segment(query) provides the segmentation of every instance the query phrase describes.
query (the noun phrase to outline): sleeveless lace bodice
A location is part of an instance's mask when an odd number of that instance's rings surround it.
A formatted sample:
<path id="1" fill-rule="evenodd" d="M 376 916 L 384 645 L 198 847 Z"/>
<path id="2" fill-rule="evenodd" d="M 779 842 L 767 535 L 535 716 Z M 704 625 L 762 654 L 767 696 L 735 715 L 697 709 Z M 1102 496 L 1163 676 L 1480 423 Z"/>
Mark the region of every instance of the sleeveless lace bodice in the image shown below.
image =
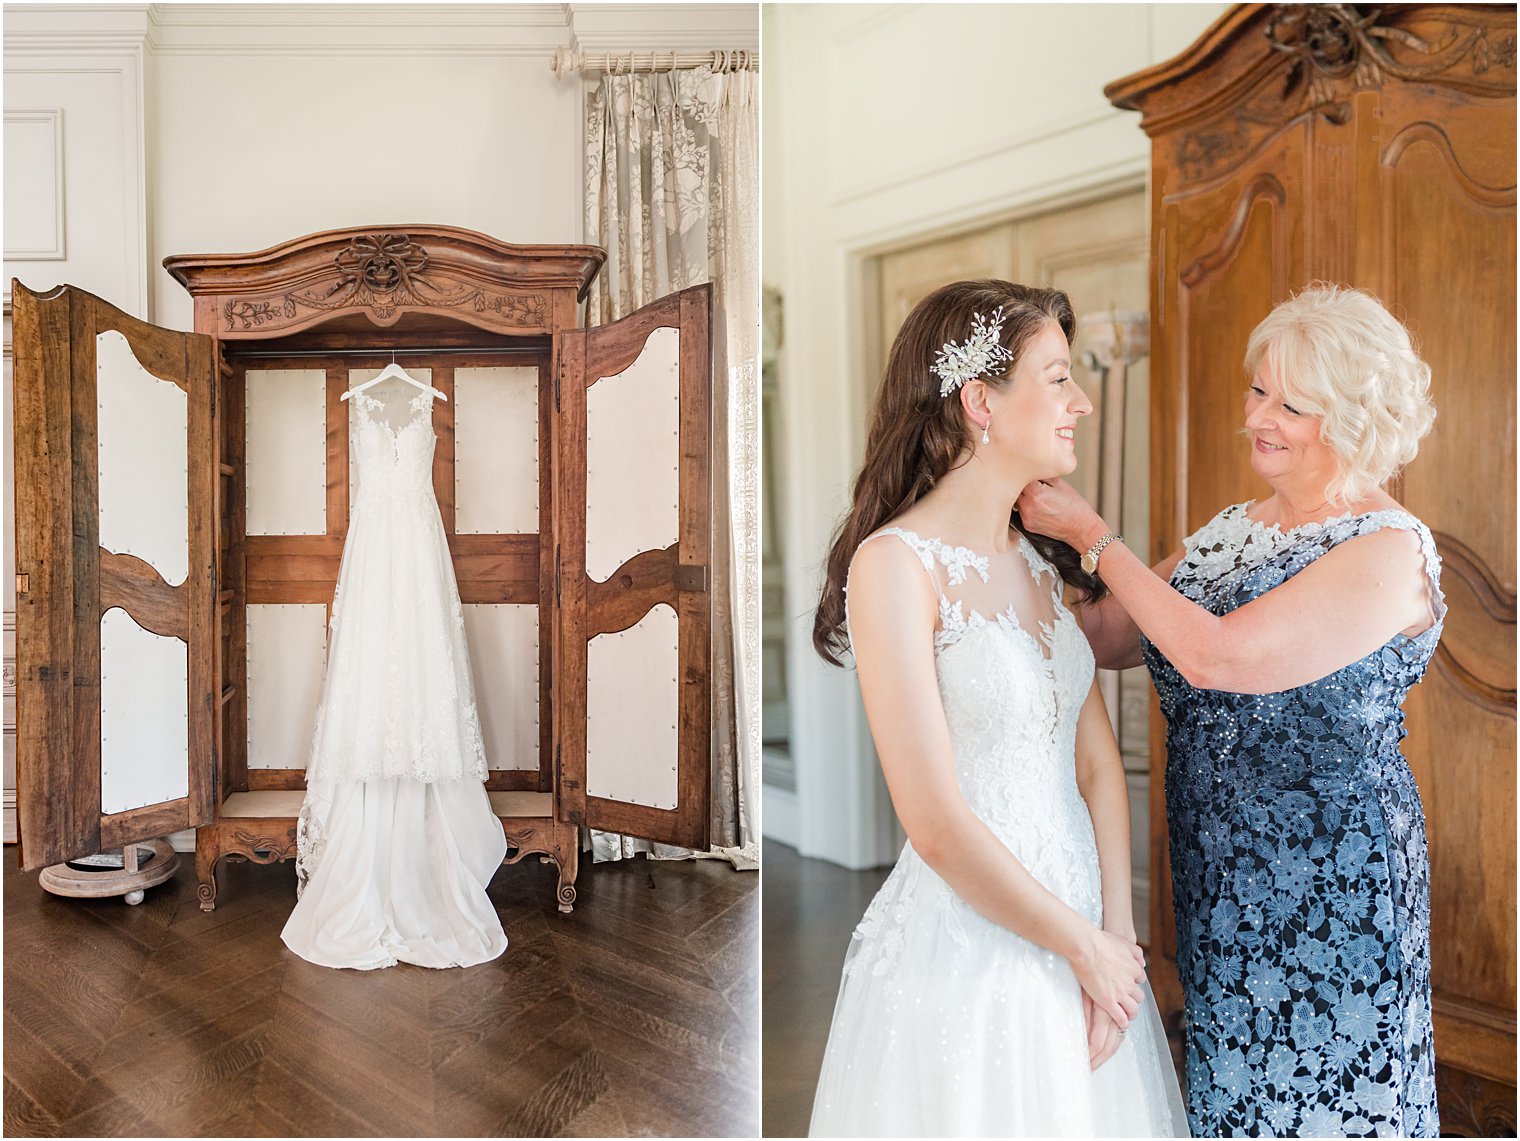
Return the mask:
<path id="1" fill-rule="evenodd" d="M 403 403 L 399 424 L 393 424 L 386 411 L 397 411 L 398 399 L 383 400 L 365 392 L 356 392 L 350 398 L 353 409 L 350 417 L 353 461 L 359 478 L 353 508 L 397 498 L 429 497 L 432 493 L 432 467 L 436 438 L 431 422 L 433 395 L 422 390 Z"/>
<path id="2" fill-rule="evenodd" d="M 1036 831 L 1046 832 L 1045 841 L 1066 849 L 1060 827 L 1049 829 L 1051 805 L 1059 803 L 1086 814 L 1076 786 L 1073 758 L 1077 715 L 1092 683 L 1094 660 L 1083 633 L 1061 600 L 1059 576 L 1022 535 L 1018 539 L 1019 552 L 1037 587 L 1050 598 L 1053 620 L 1021 619 L 1013 602 L 998 606 L 1005 594 L 992 581 L 988 557 L 892 527 L 880 534 L 896 536 L 916 552 L 936 585 L 940 612 L 935 637 L 936 672 L 963 794 L 976 813 L 1006 842 L 1023 844 Z M 968 573 L 989 590 L 978 605 L 966 595 Z"/>
<path id="3" fill-rule="evenodd" d="M 1062 601 L 1060 576 L 1022 535 L 1018 536 L 1015 556 L 1002 562 L 999 574 L 1028 573 L 1037 599 L 1049 600 L 1051 619 L 1020 615 L 1012 583 L 993 574 L 990 557 L 892 526 L 866 541 L 900 540 L 916 553 L 935 586 L 939 609 L 934 638 L 936 673 L 961 791 L 968 805 L 1041 883 L 1095 923 L 1101 922 L 1101 889 L 1091 820 L 1075 780 L 1076 719 L 1093 681 L 1094 659 L 1084 634 Z M 933 876 L 962 922 L 987 923 Z M 866 933 L 889 907 L 886 888 L 861 923 Z M 910 863 L 918 860 L 909 843 L 903 853 Z"/>

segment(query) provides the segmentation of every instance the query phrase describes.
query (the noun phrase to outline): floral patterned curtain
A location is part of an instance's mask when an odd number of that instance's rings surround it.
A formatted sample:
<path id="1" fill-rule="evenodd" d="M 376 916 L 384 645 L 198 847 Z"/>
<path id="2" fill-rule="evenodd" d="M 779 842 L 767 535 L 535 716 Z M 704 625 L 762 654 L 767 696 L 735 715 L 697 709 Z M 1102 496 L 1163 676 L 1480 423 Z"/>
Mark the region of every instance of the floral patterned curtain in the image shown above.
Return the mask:
<path id="1" fill-rule="evenodd" d="M 664 859 L 718 854 L 740 867 L 758 866 L 759 706 L 758 287 L 758 76 L 748 71 L 715 73 L 706 67 L 653 74 L 606 75 L 587 93 L 585 153 L 585 240 L 608 249 L 608 262 L 589 292 L 588 324 L 607 324 L 673 291 L 713 282 L 713 407 L 720 412 L 714 426 L 713 716 L 711 853 L 697 853 L 606 833 L 592 833 L 594 859 L 612 859 L 644 850 Z"/>

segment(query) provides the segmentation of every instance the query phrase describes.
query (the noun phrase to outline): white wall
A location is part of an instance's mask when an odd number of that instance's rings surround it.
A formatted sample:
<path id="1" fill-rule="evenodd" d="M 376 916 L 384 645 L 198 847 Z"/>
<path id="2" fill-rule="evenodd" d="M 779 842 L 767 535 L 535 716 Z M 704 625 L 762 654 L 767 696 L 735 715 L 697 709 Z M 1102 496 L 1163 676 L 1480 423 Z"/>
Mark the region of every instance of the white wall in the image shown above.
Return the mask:
<path id="1" fill-rule="evenodd" d="M 516 244 L 581 242 L 581 98 L 578 78 L 555 79 L 548 65 L 559 46 L 589 51 L 757 49 L 759 28 L 753 4 L 6 4 L 4 9 L 5 111 L 57 111 L 63 163 L 42 162 L 47 127 L 34 115 L 7 124 L 5 298 L 6 509 L 4 582 L 6 657 L 5 785 L 7 839 L 14 827 L 14 550 L 11 505 L 9 280 L 14 274 L 35 290 L 69 282 L 165 327 L 191 328 L 191 298 L 160 266 L 169 254 L 255 251 L 314 231 L 363 224 L 433 223 L 464 226 Z"/>
<path id="2" fill-rule="evenodd" d="M 907 240 L 1144 183 L 1150 150 L 1136 114 L 1113 109 L 1102 95 L 1103 85 L 1181 53 L 1225 8 L 1221 5 L 915 5 L 772 6 L 764 9 L 764 279 L 783 294 L 786 321 L 779 376 L 787 469 L 782 473 L 792 745 L 798 788 L 795 798 L 766 789 L 766 832 L 797 846 L 802 853 L 859 868 L 887 862 L 895 855 L 892 819 L 851 673 L 825 666 L 811 649 L 811 618 L 831 530 L 847 505 L 848 485 L 859 462 L 865 413 L 860 405 L 863 259 Z"/>
<path id="3" fill-rule="evenodd" d="M 153 144 L 150 184 L 154 320 L 187 329 L 191 320 L 190 296 L 158 266 L 173 253 L 257 250 L 309 232 L 364 223 L 440 222 L 472 228 L 512 242 L 575 242 L 581 237 L 579 181 L 580 84 L 552 76 L 545 58 L 567 32 L 562 14 L 547 6 L 500 10 L 501 24 L 486 27 L 521 37 L 485 53 L 469 42 L 476 29 L 427 24 L 428 13 L 413 12 L 414 24 L 383 24 L 410 43 L 381 35 L 378 46 L 327 25 L 289 27 L 265 46 L 228 48 L 242 29 L 207 12 L 195 24 L 167 5 L 159 14 L 160 23 L 148 117 Z"/>

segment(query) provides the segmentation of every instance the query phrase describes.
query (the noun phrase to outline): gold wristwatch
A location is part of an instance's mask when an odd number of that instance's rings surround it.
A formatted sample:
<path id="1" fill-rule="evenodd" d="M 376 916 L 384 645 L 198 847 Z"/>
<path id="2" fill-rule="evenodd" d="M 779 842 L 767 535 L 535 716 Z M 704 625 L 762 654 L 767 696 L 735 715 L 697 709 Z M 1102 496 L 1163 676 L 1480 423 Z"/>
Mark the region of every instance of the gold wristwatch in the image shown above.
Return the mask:
<path id="1" fill-rule="evenodd" d="M 1109 532 L 1103 536 L 1087 551 L 1082 555 L 1080 563 L 1082 570 L 1088 574 L 1096 574 L 1099 556 L 1110 543 L 1116 540 L 1121 540 L 1122 536 L 1115 532 Z"/>

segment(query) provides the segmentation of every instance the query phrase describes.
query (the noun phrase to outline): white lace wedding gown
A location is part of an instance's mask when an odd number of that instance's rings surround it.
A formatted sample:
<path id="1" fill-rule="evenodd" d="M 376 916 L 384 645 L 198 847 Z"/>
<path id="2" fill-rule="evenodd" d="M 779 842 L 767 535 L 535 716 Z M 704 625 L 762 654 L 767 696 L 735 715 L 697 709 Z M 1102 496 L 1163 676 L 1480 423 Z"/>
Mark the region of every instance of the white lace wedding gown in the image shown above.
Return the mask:
<path id="1" fill-rule="evenodd" d="M 1150 994 L 1117 1054 L 1095 1072 L 1090 1070 L 1079 982 L 1065 959 L 980 916 L 929 868 L 909 843 L 867 911 L 850 943 L 809 1129 L 813 1136 L 1187 1136 L 1187 1122 L 1159 1017 Z M 867 541 L 902 541 L 918 554 L 940 597 L 935 643 L 936 669 L 961 790 L 971 808 L 1041 883 L 1094 923 L 1101 923 L 1100 875 L 1092 823 L 1076 782 L 1074 749 L 1077 715 L 1093 681 L 1094 661 L 1085 637 L 1060 598 L 1060 578 L 1025 538 L 992 574 L 988 557 L 893 527 Z M 1052 600 L 1054 621 L 1035 634 L 1017 618 L 1008 577 L 1025 567 Z"/>
<path id="2" fill-rule="evenodd" d="M 465 639 L 462 608 L 432 482 L 431 393 L 379 388 L 351 396 L 350 429 L 358 481 L 332 609 L 325 679 L 307 772 L 308 789 L 298 824 L 298 900 L 281 937 L 302 958 L 324 966 L 369 969 L 407 962 L 429 967 L 466 966 L 494 959 L 506 948 L 506 936 L 485 890 L 507 847 L 483 785 L 486 767 Z"/>

